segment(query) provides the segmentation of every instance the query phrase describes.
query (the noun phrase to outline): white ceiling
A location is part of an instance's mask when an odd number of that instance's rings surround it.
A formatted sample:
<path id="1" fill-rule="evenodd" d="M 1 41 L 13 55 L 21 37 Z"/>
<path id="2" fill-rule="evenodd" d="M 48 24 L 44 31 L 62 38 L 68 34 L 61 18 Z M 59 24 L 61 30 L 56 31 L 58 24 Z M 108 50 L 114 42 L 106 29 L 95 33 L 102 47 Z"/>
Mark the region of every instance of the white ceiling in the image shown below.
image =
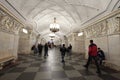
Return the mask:
<path id="1" fill-rule="evenodd" d="M 3 0 L 10 5 L 23 17 L 25 21 L 30 23 L 30 24 L 34 26 L 34 29 L 47 39 L 48 39 L 48 34 L 51 33 L 49 29 L 49 24 L 52 23 L 53 23 L 53 19 L 55 16 L 57 20 L 56 20 L 57 22 L 60 26 L 60 31 L 56 33 L 58 39 L 63 36 L 66 35 L 67 35 L 72 32 L 76 29 L 80 29 L 80 24 L 84 23 L 85 22 L 91 18 L 102 12 L 106 10 L 112 0 Z M 2 0 L 0 0 L 0 1 L 4 1 Z"/>

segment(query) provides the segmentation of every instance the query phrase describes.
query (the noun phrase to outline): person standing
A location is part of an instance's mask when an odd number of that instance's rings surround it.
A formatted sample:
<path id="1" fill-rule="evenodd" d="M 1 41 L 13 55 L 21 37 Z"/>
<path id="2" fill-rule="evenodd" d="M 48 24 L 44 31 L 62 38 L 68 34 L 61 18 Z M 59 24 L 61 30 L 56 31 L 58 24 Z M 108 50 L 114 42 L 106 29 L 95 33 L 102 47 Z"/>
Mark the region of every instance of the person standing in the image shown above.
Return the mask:
<path id="1" fill-rule="evenodd" d="M 61 62 L 65 62 L 64 57 L 65 57 L 66 49 L 65 44 L 62 44 L 64 45 L 60 47 L 60 49 L 62 60 Z"/>
<path id="2" fill-rule="evenodd" d="M 40 57 L 42 54 L 42 49 L 43 47 L 41 43 L 39 44 L 38 45 L 38 49 Z"/>
<path id="3" fill-rule="evenodd" d="M 84 66 L 87 70 L 89 66 L 89 65 L 92 60 L 92 58 L 95 62 L 95 64 L 97 68 L 97 73 L 101 73 L 97 59 L 97 54 L 98 56 L 97 51 L 97 46 L 94 42 L 93 44 L 93 40 L 90 40 L 90 42 L 88 54 L 89 55 L 88 60 L 85 66 L 84 64 Z"/>
<path id="4" fill-rule="evenodd" d="M 68 54 L 70 60 L 71 58 L 72 50 L 72 46 L 71 43 L 68 47 Z"/>
<path id="5" fill-rule="evenodd" d="M 45 59 L 47 55 L 48 57 L 48 45 L 49 44 L 45 43 L 44 50 L 44 57 Z"/>

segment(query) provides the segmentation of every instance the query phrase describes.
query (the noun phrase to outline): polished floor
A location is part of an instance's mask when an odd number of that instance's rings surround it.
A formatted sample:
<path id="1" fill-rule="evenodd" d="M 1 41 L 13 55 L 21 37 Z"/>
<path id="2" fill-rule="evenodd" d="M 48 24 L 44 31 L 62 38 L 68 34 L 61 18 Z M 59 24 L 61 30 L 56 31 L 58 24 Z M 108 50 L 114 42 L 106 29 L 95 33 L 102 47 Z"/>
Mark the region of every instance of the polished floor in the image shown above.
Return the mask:
<path id="1" fill-rule="evenodd" d="M 61 58 L 60 53 L 58 49 L 54 48 L 54 49 L 49 50 L 49 55 L 45 60 L 44 58 L 36 55 L 19 55 L 19 64 L 14 67 L 11 68 L 6 70 L 2 75 L 2 73 L 1 71 L 0 80 L 120 80 L 120 72 L 107 68 L 103 67 L 101 67 L 102 69 L 102 74 L 100 75 L 96 73 L 96 67 L 93 65 L 91 65 L 88 71 L 83 67 L 86 61 L 84 60 L 82 55 L 74 54 L 72 55 L 72 59 L 68 59 L 70 58 L 66 56 L 65 59 L 65 64 L 61 63 Z"/>

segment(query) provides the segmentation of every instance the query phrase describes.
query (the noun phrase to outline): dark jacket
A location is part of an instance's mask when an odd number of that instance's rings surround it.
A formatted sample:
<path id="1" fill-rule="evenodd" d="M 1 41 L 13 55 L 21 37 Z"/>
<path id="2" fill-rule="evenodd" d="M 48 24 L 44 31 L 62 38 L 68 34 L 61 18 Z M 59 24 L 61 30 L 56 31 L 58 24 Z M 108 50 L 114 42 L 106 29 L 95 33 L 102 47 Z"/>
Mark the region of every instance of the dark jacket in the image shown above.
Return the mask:
<path id="1" fill-rule="evenodd" d="M 65 47 L 61 47 L 60 49 L 61 55 L 65 55 L 66 49 Z"/>
<path id="2" fill-rule="evenodd" d="M 96 53 L 98 53 L 98 57 L 103 59 L 104 60 L 105 60 L 105 56 L 103 51 L 101 50 L 100 50 Z"/>
<path id="3" fill-rule="evenodd" d="M 45 44 L 44 49 L 45 53 L 46 52 L 48 51 L 48 46 L 49 45 Z"/>
<path id="4" fill-rule="evenodd" d="M 43 47 L 42 44 L 38 44 L 38 49 L 41 51 Z"/>

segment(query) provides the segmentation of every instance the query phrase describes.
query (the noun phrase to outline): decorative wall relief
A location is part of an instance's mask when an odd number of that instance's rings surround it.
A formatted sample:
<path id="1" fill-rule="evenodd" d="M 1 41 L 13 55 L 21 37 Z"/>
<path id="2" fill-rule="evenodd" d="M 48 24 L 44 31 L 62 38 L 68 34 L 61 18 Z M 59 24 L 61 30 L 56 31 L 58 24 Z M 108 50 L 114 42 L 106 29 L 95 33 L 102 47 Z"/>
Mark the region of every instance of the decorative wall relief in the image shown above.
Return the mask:
<path id="1" fill-rule="evenodd" d="M 87 28 L 84 29 L 86 38 L 90 38 L 102 36 L 113 34 L 118 33 L 120 33 L 120 14 L 118 14 L 116 15 L 101 21 L 97 23 L 87 27 Z"/>
<path id="2" fill-rule="evenodd" d="M 106 22 L 106 20 L 103 20 L 100 24 L 100 29 L 99 27 L 100 31 L 100 33 L 103 37 L 103 35 L 107 35 L 107 27 L 108 29 Z"/>
<path id="3" fill-rule="evenodd" d="M 111 18 L 107 19 L 108 32 L 108 34 L 112 34 L 119 33 L 120 31 L 120 14 L 118 15 L 117 15 Z"/>
<path id="4" fill-rule="evenodd" d="M 85 36 L 88 38 L 92 36 L 93 32 L 92 27 L 90 25 L 89 27 L 85 29 Z"/>
<path id="5" fill-rule="evenodd" d="M 23 27 L 23 25 L 13 17 L 6 12 L 0 7 L 0 30 L 8 32 L 15 33 L 15 32 L 20 30 L 18 29 L 21 27 Z"/>

